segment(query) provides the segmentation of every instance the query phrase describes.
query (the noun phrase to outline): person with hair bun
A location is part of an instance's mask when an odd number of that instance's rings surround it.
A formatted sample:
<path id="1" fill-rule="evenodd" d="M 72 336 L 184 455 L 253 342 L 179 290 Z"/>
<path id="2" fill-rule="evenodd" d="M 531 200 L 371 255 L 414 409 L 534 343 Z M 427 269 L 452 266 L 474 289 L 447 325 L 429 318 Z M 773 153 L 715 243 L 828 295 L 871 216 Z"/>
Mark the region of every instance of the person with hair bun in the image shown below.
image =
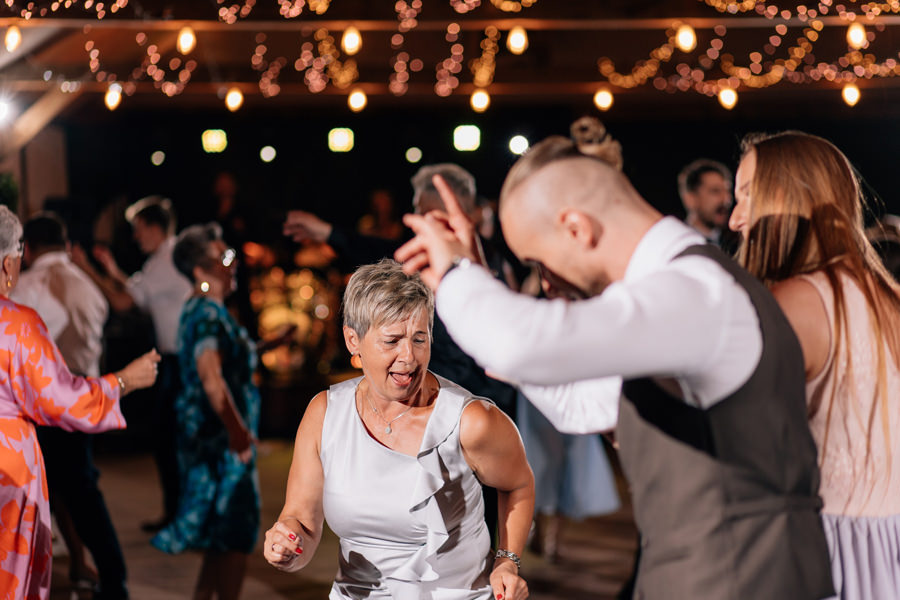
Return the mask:
<path id="1" fill-rule="evenodd" d="M 817 450 L 807 425 L 802 351 L 793 330 L 767 288 L 682 222 L 663 215 L 643 200 L 619 170 L 594 152 L 594 147 L 556 136 L 535 145 L 510 169 L 500 196 L 500 221 L 511 250 L 523 261 L 538 265 L 546 287 L 572 299 L 536 299 L 516 294 L 496 282 L 477 261 L 472 232 L 449 190 L 437 179 L 448 213 L 404 217 L 417 236 L 395 254 L 408 272 L 418 271 L 436 293 L 436 306 L 452 337 L 489 372 L 515 382 L 558 429 L 571 432 L 615 431 L 621 463 L 631 489 L 635 518 L 643 540 L 635 592 L 637 598 L 749 599 L 764 598 L 820 599 L 833 594 L 827 544 L 819 514 Z"/>
<path id="2" fill-rule="evenodd" d="M 737 260 L 771 289 L 799 337 L 805 365 L 809 423 L 819 451 L 819 462 L 822 473 L 823 520 L 831 554 L 833 575 L 839 598 L 849 600 L 896 597 L 900 590 L 900 288 L 865 235 L 863 223 L 864 203 L 856 173 L 846 156 L 827 140 L 801 132 L 789 131 L 777 134 L 748 136 L 743 142 L 743 156 L 736 176 L 736 206 L 729 225 L 743 236 Z"/>

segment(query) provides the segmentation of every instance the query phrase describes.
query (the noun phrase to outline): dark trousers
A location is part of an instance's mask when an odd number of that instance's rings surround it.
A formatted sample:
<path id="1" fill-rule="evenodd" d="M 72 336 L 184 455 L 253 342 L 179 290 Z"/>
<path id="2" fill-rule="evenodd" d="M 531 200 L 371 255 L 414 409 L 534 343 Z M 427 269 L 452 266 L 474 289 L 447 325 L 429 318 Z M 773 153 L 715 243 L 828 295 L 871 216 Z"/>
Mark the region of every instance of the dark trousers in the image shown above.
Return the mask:
<path id="1" fill-rule="evenodd" d="M 180 387 L 180 375 L 177 355 L 164 354 L 159 365 L 159 373 L 156 385 L 157 396 L 154 409 L 153 451 L 163 493 L 164 513 L 163 519 L 167 522 L 174 518 L 177 511 L 179 494 L 179 481 L 177 464 L 175 434 L 176 426 L 175 399 Z"/>
<path id="2" fill-rule="evenodd" d="M 127 598 L 125 561 L 102 494 L 97 485 L 98 473 L 93 461 L 91 436 L 80 432 L 69 432 L 53 427 L 38 427 L 37 432 L 44 459 L 50 495 L 61 500 L 67 508 L 76 531 L 85 547 L 90 551 L 98 570 L 102 595 L 97 597 L 116 599 Z"/>

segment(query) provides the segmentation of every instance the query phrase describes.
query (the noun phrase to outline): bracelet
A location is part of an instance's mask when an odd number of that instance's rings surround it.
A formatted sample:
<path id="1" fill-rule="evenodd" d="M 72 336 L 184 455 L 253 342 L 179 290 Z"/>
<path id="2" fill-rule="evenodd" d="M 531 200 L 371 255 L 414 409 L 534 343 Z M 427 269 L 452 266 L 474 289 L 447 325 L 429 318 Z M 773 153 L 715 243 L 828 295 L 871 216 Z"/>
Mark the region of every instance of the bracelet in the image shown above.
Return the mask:
<path id="1" fill-rule="evenodd" d="M 494 556 L 496 560 L 496 558 L 506 558 L 511 560 L 517 566 L 517 570 L 521 569 L 521 560 L 519 556 L 515 553 L 504 549 L 497 549 L 497 550 Z"/>
<path id="2" fill-rule="evenodd" d="M 116 378 L 122 394 L 126 393 L 126 388 L 124 380 L 120 375 L 116 375 Z"/>

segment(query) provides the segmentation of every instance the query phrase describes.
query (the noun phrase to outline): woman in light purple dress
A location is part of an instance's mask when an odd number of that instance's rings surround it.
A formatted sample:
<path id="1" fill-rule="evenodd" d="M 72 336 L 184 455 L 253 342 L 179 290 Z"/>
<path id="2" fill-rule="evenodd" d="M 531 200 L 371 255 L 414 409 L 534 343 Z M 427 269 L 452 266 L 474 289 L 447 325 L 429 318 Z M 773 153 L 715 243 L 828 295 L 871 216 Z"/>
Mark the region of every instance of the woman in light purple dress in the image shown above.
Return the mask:
<path id="1" fill-rule="evenodd" d="M 824 503 L 822 516 L 829 545 L 835 589 L 842 600 L 897 598 L 900 593 L 900 287 L 886 270 L 863 230 L 863 204 L 857 178 L 847 158 L 827 140 L 798 132 L 786 132 L 778 135 L 747 138 L 736 178 L 736 205 L 729 224 L 744 237 L 737 257 L 744 267 L 768 284 L 796 332 L 804 354 L 810 426 L 818 448 L 822 480 L 820 490 Z"/>

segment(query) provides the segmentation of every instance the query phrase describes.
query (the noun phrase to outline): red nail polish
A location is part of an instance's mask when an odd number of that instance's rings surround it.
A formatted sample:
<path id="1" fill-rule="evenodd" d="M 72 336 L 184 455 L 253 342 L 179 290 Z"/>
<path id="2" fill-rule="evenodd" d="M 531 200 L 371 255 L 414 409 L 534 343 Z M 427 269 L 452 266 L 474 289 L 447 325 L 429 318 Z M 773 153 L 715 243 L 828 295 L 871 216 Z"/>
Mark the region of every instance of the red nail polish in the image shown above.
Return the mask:
<path id="1" fill-rule="evenodd" d="M 501 594 L 497 594 L 497 600 L 501 600 L 503 599 L 503 595 Z"/>
<path id="2" fill-rule="evenodd" d="M 289 534 L 288 538 L 290 539 L 288 540 L 294 541 L 296 539 L 296 535 L 294 534 Z"/>
<path id="3" fill-rule="evenodd" d="M 298 554 L 302 554 L 303 552 L 302 548 L 296 548 L 295 552 Z"/>

